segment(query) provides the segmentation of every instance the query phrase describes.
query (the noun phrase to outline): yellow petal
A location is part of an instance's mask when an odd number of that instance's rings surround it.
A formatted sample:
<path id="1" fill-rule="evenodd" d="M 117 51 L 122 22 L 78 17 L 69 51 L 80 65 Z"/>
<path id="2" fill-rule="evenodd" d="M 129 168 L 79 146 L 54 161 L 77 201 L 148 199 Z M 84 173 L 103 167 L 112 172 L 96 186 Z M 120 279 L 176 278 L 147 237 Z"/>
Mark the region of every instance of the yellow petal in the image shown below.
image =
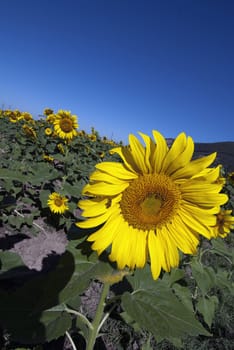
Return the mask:
<path id="1" fill-rule="evenodd" d="M 121 158 L 123 160 L 124 164 L 129 171 L 134 173 L 138 174 L 139 169 L 138 168 L 133 159 L 132 154 L 128 146 L 122 146 L 124 147 L 119 147 L 115 148 L 110 151 L 111 154 L 117 153 Z"/>
<path id="2" fill-rule="evenodd" d="M 198 237 L 194 236 L 191 231 L 188 234 L 188 230 L 184 223 L 180 220 L 180 222 L 179 222 L 178 218 L 177 220 L 173 220 L 171 224 L 169 224 L 167 228 L 170 234 L 170 238 L 172 239 L 174 243 L 183 253 L 188 254 L 195 254 L 197 246 L 199 242 Z M 181 224 L 179 226 L 178 223 L 179 223 Z"/>
<path id="3" fill-rule="evenodd" d="M 125 190 L 129 185 L 129 183 L 113 184 L 108 184 L 103 182 L 99 182 L 101 183 L 92 184 L 88 186 L 86 185 L 83 190 L 82 193 L 83 194 L 98 196 L 113 196 L 119 194 Z"/>
<path id="4" fill-rule="evenodd" d="M 209 239 L 211 238 L 211 231 L 208 226 L 202 224 L 195 218 L 186 211 L 181 208 L 178 213 L 178 215 L 183 222 L 189 227 L 193 230 Z"/>
<path id="5" fill-rule="evenodd" d="M 137 138 L 137 137 L 131 134 L 129 136 L 129 142 L 131 149 L 133 158 L 137 166 L 140 173 L 147 173 L 147 169 L 145 161 L 145 150 L 143 146 Z"/>
<path id="6" fill-rule="evenodd" d="M 143 268 L 145 266 L 146 262 L 146 252 L 147 236 L 147 232 L 129 227 L 130 229 L 130 233 L 133 237 L 132 242 L 132 248 L 131 248 L 134 253 L 132 256 L 131 266 L 135 266 L 139 268 Z"/>
<path id="7" fill-rule="evenodd" d="M 177 170 L 184 167 L 190 162 L 194 152 L 194 143 L 191 137 L 188 137 L 187 142 L 186 148 L 176 157 L 172 163 L 168 165 L 166 172 L 169 176 L 170 175 Z"/>
<path id="8" fill-rule="evenodd" d="M 89 228 L 96 227 L 102 224 L 107 221 L 107 220 L 111 215 L 113 211 L 116 208 L 110 207 L 106 212 L 101 215 L 100 215 L 96 217 L 88 218 L 87 220 L 81 221 L 76 223 L 77 226 L 81 228 Z"/>
<path id="9" fill-rule="evenodd" d="M 168 151 L 168 147 L 165 139 L 158 131 L 154 130 L 152 131 L 155 141 L 156 141 L 156 145 L 154 155 L 154 170 L 156 173 L 160 173 L 162 166 L 163 161 Z"/>
<path id="10" fill-rule="evenodd" d="M 150 259 L 151 269 L 152 275 L 155 280 L 159 277 L 161 270 L 162 264 L 161 262 L 163 258 L 163 247 L 162 247 L 158 238 L 152 229 L 149 233 L 148 238 L 148 246 Z"/>
<path id="11" fill-rule="evenodd" d="M 208 193 L 198 192 L 194 191 L 196 192 L 183 193 L 182 196 L 183 199 L 189 202 L 191 202 L 197 205 L 197 206 L 208 207 L 214 206 L 216 207 L 222 205 L 226 203 L 228 199 L 228 197 L 226 194 Z"/>
<path id="12" fill-rule="evenodd" d="M 171 175 L 172 178 L 174 179 L 185 178 L 189 178 L 197 174 L 198 174 L 207 167 L 214 161 L 216 157 L 216 153 L 213 153 L 209 155 L 192 161 L 184 167 L 182 168 L 180 168 Z"/>
<path id="13" fill-rule="evenodd" d="M 105 182 L 111 184 L 121 184 L 125 181 L 106 173 L 99 171 L 94 171 L 90 176 L 90 181 L 99 182 Z"/>
<path id="14" fill-rule="evenodd" d="M 126 169 L 125 165 L 117 162 L 101 162 L 103 163 L 99 163 L 95 166 L 97 169 L 107 173 L 120 179 L 126 180 L 130 180 L 138 177 L 138 175 L 134 172 L 130 171 Z"/>
<path id="15" fill-rule="evenodd" d="M 179 263 L 179 256 L 177 247 L 174 243 L 170 238 L 168 230 L 166 226 L 164 226 L 158 230 L 159 240 L 160 238 L 163 243 L 164 247 L 164 252 L 166 264 L 167 269 L 164 270 L 169 271 L 170 271 L 172 267 L 177 267 Z"/>
<path id="16" fill-rule="evenodd" d="M 92 245 L 92 249 L 98 252 L 98 256 L 99 255 L 110 245 L 111 245 L 116 235 L 116 234 L 119 230 L 121 219 L 121 218 L 118 211 L 115 212 L 109 219 L 100 230 L 90 235 L 87 240 L 91 242 L 95 241 Z"/>
<path id="17" fill-rule="evenodd" d="M 147 169 L 147 173 L 152 173 L 154 170 L 152 166 L 152 156 L 154 155 L 155 149 L 155 144 L 151 138 L 147 135 L 143 133 L 139 132 L 140 135 L 143 139 L 146 146 L 145 149 L 145 162 Z"/>
<path id="18" fill-rule="evenodd" d="M 174 141 L 172 145 L 166 155 L 163 162 L 162 167 L 162 171 L 166 172 L 168 167 L 172 164 L 175 160 L 184 150 L 186 146 L 186 137 L 185 133 L 180 133 Z"/>

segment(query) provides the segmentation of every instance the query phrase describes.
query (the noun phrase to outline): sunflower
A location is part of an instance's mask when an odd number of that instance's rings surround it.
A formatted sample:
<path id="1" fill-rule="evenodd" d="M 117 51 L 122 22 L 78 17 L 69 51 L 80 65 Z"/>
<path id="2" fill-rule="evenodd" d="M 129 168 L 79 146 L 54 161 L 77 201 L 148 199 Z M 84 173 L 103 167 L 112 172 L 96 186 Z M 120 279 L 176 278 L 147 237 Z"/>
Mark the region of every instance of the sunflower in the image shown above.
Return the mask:
<path id="1" fill-rule="evenodd" d="M 53 192 L 53 193 L 49 195 L 49 199 L 48 199 L 47 203 L 50 209 L 53 213 L 57 213 L 62 214 L 67 210 L 69 209 L 68 205 L 67 204 L 68 200 L 66 197 L 62 196 L 58 193 L 57 192 Z"/>
<path id="2" fill-rule="evenodd" d="M 219 213 L 216 216 L 216 224 L 214 227 L 215 237 L 219 237 L 218 236 L 222 237 L 226 237 L 228 233 L 230 233 L 231 230 L 234 229 L 234 216 L 230 215 L 232 214 L 232 210 L 227 210 L 221 209 Z"/>
<path id="3" fill-rule="evenodd" d="M 219 175 L 219 167 L 209 168 L 217 153 L 193 160 L 194 143 L 191 137 L 186 137 L 185 133 L 179 134 L 169 149 L 165 139 L 158 131 L 153 130 L 153 139 L 147 135 L 141 133 L 145 146 L 133 135 L 129 135 L 129 146 L 114 148 L 111 152 L 119 155 L 123 163 L 113 162 L 103 162 L 96 165 L 96 170 L 90 175 L 90 182 L 83 188 L 83 193 L 88 199 L 80 200 L 78 205 L 83 211 L 82 215 L 86 220 L 76 223 L 79 228 L 90 228 L 99 226 L 96 231 L 88 237 L 88 241 L 93 242 L 92 247 L 99 255 L 110 246 L 109 260 L 117 262 L 117 266 L 120 270 L 127 266 L 131 269 L 144 267 L 146 263 L 150 261 L 152 274 L 154 279 L 158 278 L 162 269 L 168 272 L 179 264 L 179 250 L 186 254 L 195 254 L 199 241 L 199 234 L 209 239 L 216 236 L 212 227 L 216 225 L 216 215 L 221 205 L 227 202 L 228 198 L 226 194 L 220 193 L 223 185 L 215 183 Z"/>
<path id="4" fill-rule="evenodd" d="M 43 112 L 44 115 L 49 116 L 49 115 L 54 113 L 53 109 L 47 108 L 45 108 Z"/>
<path id="5" fill-rule="evenodd" d="M 31 114 L 27 112 L 23 112 L 21 115 L 25 121 L 32 122 L 34 121 L 33 118 Z"/>
<path id="6" fill-rule="evenodd" d="M 54 113 L 50 114 L 47 116 L 46 121 L 49 123 L 54 123 L 54 121 L 55 121 L 57 117 L 56 114 L 52 114 Z"/>
<path id="7" fill-rule="evenodd" d="M 35 139 L 37 138 L 37 136 L 36 132 L 33 128 L 28 126 L 29 125 L 24 124 L 26 125 L 22 125 L 24 126 L 22 127 L 26 135 Z"/>
<path id="8" fill-rule="evenodd" d="M 44 160 L 48 162 L 53 162 L 54 160 L 55 159 L 51 156 L 44 154 L 43 157 Z"/>
<path id="9" fill-rule="evenodd" d="M 61 154 L 65 154 L 65 151 L 62 143 L 58 143 L 60 144 L 57 144 L 57 147 Z"/>
<path id="10" fill-rule="evenodd" d="M 234 184 L 234 172 L 230 172 L 229 174 L 228 172 L 228 179 L 233 186 Z"/>
<path id="11" fill-rule="evenodd" d="M 76 115 L 71 115 L 71 113 L 67 111 L 60 110 L 57 114 L 56 116 L 57 116 L 53 123 L 55 131 L 60 138 L 65 139 L 71 139 L 76 136 L 77 136 L 77 131 L 76 129 L 78 128 L 77 117 Z"/>
<path id="12" fill-rule="evenodd" d="M 46 128 L 45 129 L 45 133 L 48 137 L 49 136 L 52 134 L 52 129 L 48 127 Z"/>
<path id="13" fill-rule="evenodd" d="M 97 140 L 97 136 L 94 134 L 89 134 L 88 136 L 91 141 L 94 142 Z"/>

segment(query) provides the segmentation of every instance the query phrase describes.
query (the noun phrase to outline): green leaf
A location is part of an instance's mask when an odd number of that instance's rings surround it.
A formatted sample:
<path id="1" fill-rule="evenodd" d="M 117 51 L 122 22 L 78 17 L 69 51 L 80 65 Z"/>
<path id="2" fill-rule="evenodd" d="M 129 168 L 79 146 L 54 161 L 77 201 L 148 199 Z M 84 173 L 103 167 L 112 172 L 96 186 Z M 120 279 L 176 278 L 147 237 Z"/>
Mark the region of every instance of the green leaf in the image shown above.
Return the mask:
<path id="1" fill-rule="evenodd" d="M 4 251 L 0 252 L 0 267 L 1 265 L 0 273 L 0 280 L 3 276 L 5 279 L 8 275 L 8 278 L 14 277 L 16 272 L 11 271 L 9 270 L 15 269 L 21 267 L 25 267 L 25 266 L 21 258 L 18 254 L 8 251 Z"/>
<path id="2" fill-rule="evenodd" d="M 203 315 L 204 320 L 209 327 L 210 329 L 213 320 L 216 308 L 219 302 L 217 297 L 216 296 L 206 297 L 202 296 L 199 300 L 196 306 L 197 310 Z"/>
<path id="3" fill-rule="evenodd" d="M 65 333 L 71 326 L 72 320 L 70 314 L 63 312 L 53 311 L 53 308 L 43 312 L 40 318 L 40 322 L 45 328 L 45 335 L 44 337 L 47 342 L 56 339 L 65 334 Z"/>
<path id="4" fill-rule="evenodd" d="M 40 198 L 42 208 L 47 208 L 48 206 L 48 202 L 47 204 L 48 198 L 51 193 L 49 190 L 42 190 L 41 192 L 40 190 L 39 200 Z"/>
<path id="5" fill-rule="evenodd" d="M 149 265 L 147 265 L 142 269 L 138 269 L 135 271 L 133 275 L 130 275 L 126 276 L 127 279 L 131 285 L 133 289 L 133 290 L 144 289 L 155 289 L 156 283 L 156 282 L 157 281 L 153 280 L 151 270 Z"/>
<path id="6" fill-rule="evenodd" d="M 176 295 L 179 299 L 185 306 L 186 307 L 192 312 L 194 311 L 193 305 L 191 292 L 190 291 L 188 287 L 182 286 L 180 284 L 176 283 L 174 284 L 173 285 L 173 289 Z"/>
<path id="7" fill-rule="evenodd" d="M 23 173 L 13 170 L 2 168 L 4 169 L 0 169 L 0 179 L 12 180 L 16 180 L 22 182 L 26 181 L 25 180 L 25 176 L 21 174 Z"/>
<path id="8" fill-rule="evenodd" d="M 193 335 L 191 336 L 204 335 L 208 336 L 210 335 L 197 320 L 193 312 L 180 302 L 170 289 L 158 281 L 154 290 L 140 290 L 134 291 L 131 295 L 128 291 L 124 293 L 122 299 L 122 306 L 125 312 L 129 314 L 131 318 L 137 322 L 141 328 L 150 331 L 158 341 L 165 339 L 173 342 L 186 335 Z"/>
<path id="9" fill-rule="evenodd" d="M 191 260 L 191 267 L 193 276 L 195 279 L 203 295 L 206 295 L 210 289 L 216 285 L 216 276 L 215 272 L 213 268 L 202 265 L 198 260 L 197 262 L 197 258 L 195 258 Z"/>
<path id="10" fill-rule="evenodd" d="M 232 262 L 234 262 L 234 250 L 227 246 L 227 245 L 223 239 L 216 239 L 212 240 L 212 248 L 211 252 L 213 252 L 224 257 L 228 257 L 232 259 Z"/>
<path id="11" fill-rule="evenodd" d="M 217 286 L 220 288 L 224 288 L 228 289 L 231 295 L 234 295 L 234 284 L 231 279 L 231 273 L 230 273 L 226 270 L 218 269 L 217 274 L 216 272 L 216 276 Z"/>
<path id="12" fill-rule="evenodd" d="M 180 280 L 185 276 L 185 272 L 182 270 L 178 268 L 174 268 L 169 272 L 171 273 L 164 273 L 162 280 L 168 287 L 170 287 L 176 282 Z"/>

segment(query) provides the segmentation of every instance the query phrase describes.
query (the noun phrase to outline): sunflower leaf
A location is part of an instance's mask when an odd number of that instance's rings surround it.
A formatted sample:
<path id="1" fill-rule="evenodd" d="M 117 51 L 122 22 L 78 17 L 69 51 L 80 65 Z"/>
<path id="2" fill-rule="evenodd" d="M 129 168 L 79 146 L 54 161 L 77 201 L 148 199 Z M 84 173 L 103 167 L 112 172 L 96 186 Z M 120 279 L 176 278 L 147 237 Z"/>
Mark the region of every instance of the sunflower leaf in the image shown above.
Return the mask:
<path id="1" fill-rule="evenodd" d="M 189 335 L 193 336 L 202 335 L 210 336 L 210 334 L 198 321 L 195 316 L 193 311 L 188 309 L 183 303 L 179 301 L 175 295 L 162 283 L 160 282 L 155 285 L 155 290 L 143 290 L 143 289 L 132 292 L 134 293 L 125 292 L 122 298 L 122 306 L 125 312 L 142 328 L 147 330 L 152 333 L 157 341 L 161 341 L 163 339 L 167 339 L 174 343 L 180 338 Z"/>
<path id="2" fill-rule="evenodd" d="M 211 327 L 211 326 L 214 316 L 216 308 L 219 302 L 217 297 L 216 296 L 206 297 L 202 296 L 199 300 L 196 307 L 199 312 L 203 315 L 204 320 L 209 327 Z"/>

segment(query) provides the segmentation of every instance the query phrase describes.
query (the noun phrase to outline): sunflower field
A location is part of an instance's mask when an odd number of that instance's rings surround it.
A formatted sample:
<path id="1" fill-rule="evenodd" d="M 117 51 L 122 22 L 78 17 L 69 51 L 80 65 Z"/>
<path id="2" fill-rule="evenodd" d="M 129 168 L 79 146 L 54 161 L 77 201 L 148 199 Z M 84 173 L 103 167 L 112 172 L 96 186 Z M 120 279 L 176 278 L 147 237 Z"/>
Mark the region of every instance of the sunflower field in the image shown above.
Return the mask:
<path id="1" fill-rule="evenodd" d="M 47 109 L 35 120 L 30 113 L 17 110 L 0 110 L 0 350 L 39 350 L 88 350 L 97 349 L 118 350 L 233 349 L 233 339 L 234 295 L 233 290 L 234 230 L 234 172 L 228 172 L 222 165 L 215 162 L 216 153 L 203 157 L 194 157 L 194 141 L 181 132 L 170 146 L 166 139 L 156 130 L 152 130 L 153 138 L 140 132 L 143 142 L 133 135 L 129 135 L 129 146 L 100 135 L 94 127 L 90 132 L 79 129 L 79 119 L 69 111 Z"/>

